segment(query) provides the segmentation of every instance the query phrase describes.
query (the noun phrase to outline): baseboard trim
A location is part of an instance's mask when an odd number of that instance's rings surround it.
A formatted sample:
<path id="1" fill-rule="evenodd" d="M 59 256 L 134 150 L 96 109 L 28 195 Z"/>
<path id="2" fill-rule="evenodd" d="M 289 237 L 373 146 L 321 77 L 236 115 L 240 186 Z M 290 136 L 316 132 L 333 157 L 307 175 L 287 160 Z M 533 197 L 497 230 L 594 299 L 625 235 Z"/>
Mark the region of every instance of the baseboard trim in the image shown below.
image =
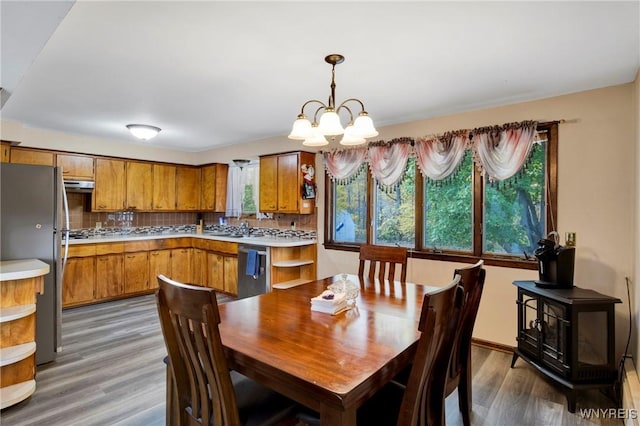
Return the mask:
<path id="1" fill-rule="evenodd" d="M 507 345 L 497 343 L 481 339 L 472 338 L 472 344 L 478 346 L 507 353 L 513 353 L 515 349 L 514 347 Z"/>
<path id="2" fill-rule="evenodd" d="M 625 373 L 622 386 L 622 407 L 628 414 L 635 413 L 635 415 L 629 415 L 624 421 L 624 426 L 640 426 L 640 419 L 638 417 L 640 406 L 640 383 L 636 369 L 632 359 L 627 358 L 624 365 Z"/>

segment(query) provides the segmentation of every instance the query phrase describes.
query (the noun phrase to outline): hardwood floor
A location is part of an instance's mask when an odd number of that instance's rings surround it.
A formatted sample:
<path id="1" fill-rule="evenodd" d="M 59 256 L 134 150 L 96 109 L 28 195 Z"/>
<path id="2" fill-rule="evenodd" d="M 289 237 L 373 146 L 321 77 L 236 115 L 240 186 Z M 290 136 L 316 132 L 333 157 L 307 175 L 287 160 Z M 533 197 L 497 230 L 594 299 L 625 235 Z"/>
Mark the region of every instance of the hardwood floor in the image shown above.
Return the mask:
<path id="1" fill-rule="evenodd" d="M 165 425 L 165 368 L 162 360 L 166 353 L 159 325 L 153 295 L 135 298 L 66 310 L 63 313 L 63 351 L 53 363 L 37 367 L 37 392 L 28 400 L 0 412 L 1 426 L 26 425 Z M 472 356 L 474 372 L 472 425 L 532 425 L 621 425 L 620 420 L 584 419 L 577 413 L 572 415 L 566 409 L 566 401 L 561 389 L 546 380 L 524 361 L 519 360 L 514 369 L 510 368 L 511 354 L 474 346 Z M 599 408 L 612 408 L 614 404 L 598 391 L 580 392 L 578 398 L 578 409 Z M 463 425 L 457 406 L 457 395 L 455 391 L 446 401 L 447 425 Z"/>

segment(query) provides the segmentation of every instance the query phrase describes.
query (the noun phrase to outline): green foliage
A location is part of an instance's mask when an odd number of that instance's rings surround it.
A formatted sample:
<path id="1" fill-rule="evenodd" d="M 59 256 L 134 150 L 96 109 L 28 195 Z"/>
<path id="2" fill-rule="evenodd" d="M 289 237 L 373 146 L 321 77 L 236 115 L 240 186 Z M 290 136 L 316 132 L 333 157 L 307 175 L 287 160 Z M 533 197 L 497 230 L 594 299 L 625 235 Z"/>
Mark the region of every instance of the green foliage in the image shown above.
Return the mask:
<path id="1" fill-rule="evenodd" d="M 242 212 L 246 214 L 247 213 L 256 213 L 257 209 L 254 198 L 253 188 L 253 184 L 247 184 L 244 186 L 244 190 L 242 204 Z"/>
<path id="2" fill-rule="evenodd" d="M 392 189 L 384 190 L 376 186 L 375 215 L 375 242 L 379 244 L 394 245 L 398 244 L 404 246 L 414 247 L 415 237 L 415 180 L 416 168 L 415 159 L 413 158 L 408 161 L 406 172 L 401 182 Z"/>

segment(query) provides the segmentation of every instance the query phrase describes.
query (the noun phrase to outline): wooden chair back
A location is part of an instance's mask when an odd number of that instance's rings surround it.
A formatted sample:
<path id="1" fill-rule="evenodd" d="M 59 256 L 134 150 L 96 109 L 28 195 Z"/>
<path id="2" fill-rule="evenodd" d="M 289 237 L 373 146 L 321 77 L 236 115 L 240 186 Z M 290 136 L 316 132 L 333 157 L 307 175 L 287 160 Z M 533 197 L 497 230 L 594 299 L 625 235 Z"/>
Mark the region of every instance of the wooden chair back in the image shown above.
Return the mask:
<path id="1" fill-rule="evenodd" d="M 380 281 L 387 280 L 393 281 L 395 276 L 396 265 L 400 265 L 401 269 L 400 274 L 400 281 L 406 282 L 407 266 L 407 249 L 403 247 L 380 246 L 363 244 L 360 248 L 359 265 L 359 276 L 365 277 L 366 262 L 369 262 L 368 277 L 370 280 L 374 280 L 376 276 L 376 267 L 378 271 L 377 277 Z"/>
<path id="2" fill-rule="evenodd" d="M 450 395 L 457 387 L 459 407 L 462 414 L 464 426 L 469 426 L 472 403 L 471 379 L 472 375 L 471 366 L 471 343 L 474 325 L 477 315 L 485 281 L 486 271 L 483 267 L 483 261 L 481 260 L 472 266 L 455 270 L 454 275 L 460 275 L 460 284 L 463 289 L 465 302 L 461 313 L 460 322 L 452 353 L 446 390 L 446 396 Z"/>
<path id="3" fill-rule="evenodd" d="M 235 392 L 225 357 L 218 326 L 220 322 L 217 300 L 213 289 L 188 285 L 177 282 L 160 275 L 158 279 L 159 287 L 156 298 L 160 321 L 176 388 L 180 425 L 240 425 Z"/>
<path id="4" fill-rule="evenodd" d="M 446 286 L 435 292 L 425 295 L 418 328 L 422 332 L 404 394 L 397 423 L 398 426 L 417 425 L 423 425 L 436 426 L 445 424 L 445 388 L 448 377 L 447 373 L 463 302 L 463 289 L 459 286 L 460 276 L 456 275 L 454 279 Z"/>

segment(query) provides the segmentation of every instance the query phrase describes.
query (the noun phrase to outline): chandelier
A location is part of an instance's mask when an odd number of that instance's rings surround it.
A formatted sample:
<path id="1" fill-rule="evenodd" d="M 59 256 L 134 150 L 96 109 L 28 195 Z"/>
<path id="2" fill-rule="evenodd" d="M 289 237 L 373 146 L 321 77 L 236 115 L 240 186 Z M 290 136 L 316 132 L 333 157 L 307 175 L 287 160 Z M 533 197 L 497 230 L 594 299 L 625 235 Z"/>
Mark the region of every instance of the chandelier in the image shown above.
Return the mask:
<path id="1" fill-rule="evenodd" d="M 315 99 L 309 100 L 304 103 L 299 114 L 293 124 L 292 130 L 288 137 L 297 140 L 303 140 L 303 145 L 310 146 L 322 146 L 328 144 L 327 136 L 334 140 L 337 135 L 343 135 L 340 141 L 341 145 L 357 145 L 365 143 L 367 138 L 374 137 L 378 135 L 372 121 L 364 107 L 363 102 L 355 98 L 350 98 L 342 102 L 339 106 L 335 107 L 335 66 L 344 61 L 344 56 L 337 54 L 332 54 L 325 57 L 325 61 L 332 65 L 331 93 L 327 104 Z M 310 104 L 319 104 L 313 116 L 313 122 L 310 122 L 304 112 L 305 107 Z M 339 114 L 342 110 L 348 112 L 349 120 L 345 129 L 342 125 Z M 361 109 L 354 121 L 353 110 L 347 105 L 359 105 Z M 322 111 L 320 118 L 318 122 L 318 114 Z"/>

